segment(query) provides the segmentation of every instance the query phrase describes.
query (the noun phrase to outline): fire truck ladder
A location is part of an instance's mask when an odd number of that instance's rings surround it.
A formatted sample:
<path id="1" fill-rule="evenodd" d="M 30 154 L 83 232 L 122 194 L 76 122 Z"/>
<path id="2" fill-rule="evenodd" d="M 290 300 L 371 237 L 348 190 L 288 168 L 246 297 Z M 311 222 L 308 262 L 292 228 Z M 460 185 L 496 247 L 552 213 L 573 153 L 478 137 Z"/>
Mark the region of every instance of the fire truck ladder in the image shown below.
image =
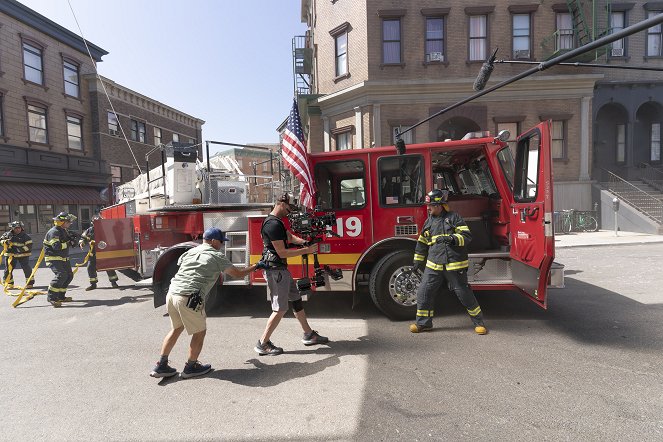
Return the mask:
<path id="1" fill-rule="evenodd" d="M 150 189 L 150 184 L 159 180 L 162 179 L 164 201 L 167 201 L 168 199 L 166 188 L 166 175 L 165 164 L 166 160 L 165 155 L 164 145 L 160 143 L 160 145 L 153 148 L 153 149 L 146 153 L 145 157 L 146 161 L 146 174 L 147 182 L 148 204 L 148 208 L 152 209 L 152 197 Z M 162 176 L 152 179 L 150 177 L 149 156 L 157 150 L 161 151 L 161 166 Z"/>

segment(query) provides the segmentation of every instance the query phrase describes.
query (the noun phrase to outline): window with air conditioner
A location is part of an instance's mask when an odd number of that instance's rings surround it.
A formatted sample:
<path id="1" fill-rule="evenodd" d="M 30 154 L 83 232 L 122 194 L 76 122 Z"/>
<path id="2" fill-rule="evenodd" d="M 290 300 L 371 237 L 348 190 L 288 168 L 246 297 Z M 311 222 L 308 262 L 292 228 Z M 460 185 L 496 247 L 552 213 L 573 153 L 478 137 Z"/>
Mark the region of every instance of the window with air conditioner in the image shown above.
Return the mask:
<path id="1" fill-rule="evenodd" d="M 625 11 L 618 11 L 616 12 L 612 12 L 610 16 L 610 32 L 614 34 L 624 29 L 625 23 Z M 612 43 L 610 51 L 610 57 L 624 57 L 624 39 L 620 39 Z"/>
<path id="2" fill-rule="evenodd" d="M 426 22 L 425 58 L 425 62 L 444 62 L 444 17 L 427 17 Z"/>
<path id="3" fill-rule="evenodd" d="M 531 28 L 530 23 L 530 14 L 512 14 L 512 34 L 513 56 L 516 59 L 529 59 L 530 57 Z"/>

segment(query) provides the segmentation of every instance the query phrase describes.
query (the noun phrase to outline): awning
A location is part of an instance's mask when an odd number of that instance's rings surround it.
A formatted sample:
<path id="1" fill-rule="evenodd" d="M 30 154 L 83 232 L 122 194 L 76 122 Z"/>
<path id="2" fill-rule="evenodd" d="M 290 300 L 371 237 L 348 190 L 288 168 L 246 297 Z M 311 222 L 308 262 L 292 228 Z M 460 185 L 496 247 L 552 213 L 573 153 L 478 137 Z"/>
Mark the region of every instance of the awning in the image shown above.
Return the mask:
<path id="1" fill-rule="evenodd" d="M 80 204 L 99 205 L 107 203 L 100 197 L 100 191 L 94 187 L 56 185 L 13 183 L 0 182 L 0 204 L 32 204 L 36 205 L 45 204 Z"/>

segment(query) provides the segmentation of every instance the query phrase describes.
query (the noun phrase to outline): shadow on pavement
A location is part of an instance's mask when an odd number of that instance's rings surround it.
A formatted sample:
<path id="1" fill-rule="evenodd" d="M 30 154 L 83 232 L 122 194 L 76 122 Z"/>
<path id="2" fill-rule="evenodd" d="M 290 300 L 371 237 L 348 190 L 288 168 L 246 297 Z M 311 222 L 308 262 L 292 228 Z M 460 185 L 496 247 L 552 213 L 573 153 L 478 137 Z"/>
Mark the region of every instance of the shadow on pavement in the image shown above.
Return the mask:
<path id="1" fill-rule="evenodd" d="M 228 369 L 214 370 L 200 378 L 212 378 L 250 387 L 272 387 L 294 379 L 312 376 L 330 367 L 340 364 L 340 357 L 348 355 L 367 354 L 371 353 L 371 348 L 377 344 L 364 336 L 352 341 L 343 341 L 331 342 L 326 346 L 319 346 L 305 350 L 289 351 L 285 350 L 284 354 L 316 354 L 329 356 L 314 362 L 287 362 L 279 363 L 280 356 L 264 356 L 250 359 L 245 362 L 247 369 Z M 180 380 L 179 375 L 159 380 L 158 385 L 162 386 L 169 385 Z M 275 363 L 269 364 L 263 362 L 269 360 Z"/>

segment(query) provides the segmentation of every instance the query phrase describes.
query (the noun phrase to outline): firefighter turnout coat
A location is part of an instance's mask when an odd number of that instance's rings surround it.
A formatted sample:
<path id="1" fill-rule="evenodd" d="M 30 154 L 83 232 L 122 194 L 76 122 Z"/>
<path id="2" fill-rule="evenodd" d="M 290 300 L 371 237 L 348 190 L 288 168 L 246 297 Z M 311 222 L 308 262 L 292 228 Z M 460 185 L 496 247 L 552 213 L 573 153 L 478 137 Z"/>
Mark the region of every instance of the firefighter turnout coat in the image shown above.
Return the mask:
<path id="1" fill-rule="evenodd" d="M 54 261 L 69 261 L 69 246 L 73 239 L 69 234 L 66 229 L 60 226 L 54 226 L 47 232 L 43 243 L 45 251 L 45 260 L 47 264 Z"/>
<path id="2" fill-rule="evenodd" d="M 15 235 L 12 230 L 2 235 L 1 240 L 8 240 L 8 248 L 5 255 L 12 254 L 15 258 L 30 257 L 32 249 L 33 242 L 29 235 L 23 231 Z"/>
<path id="3" fill-rule="evenodd" d="M 424 224 L 415 249 L 414 261 L 425 261 L 425 266 L 433 270 L 458 270 L 465 269 L 469 266 L 466 246 L 470 243 L 472 236 L 468 226 L 458 213 L 451 211 L 444 211 L 438 216 L 429 216 Z M 453 237 L 453 244 L 447 244 L 440 239 L 445 236 Z"/>

